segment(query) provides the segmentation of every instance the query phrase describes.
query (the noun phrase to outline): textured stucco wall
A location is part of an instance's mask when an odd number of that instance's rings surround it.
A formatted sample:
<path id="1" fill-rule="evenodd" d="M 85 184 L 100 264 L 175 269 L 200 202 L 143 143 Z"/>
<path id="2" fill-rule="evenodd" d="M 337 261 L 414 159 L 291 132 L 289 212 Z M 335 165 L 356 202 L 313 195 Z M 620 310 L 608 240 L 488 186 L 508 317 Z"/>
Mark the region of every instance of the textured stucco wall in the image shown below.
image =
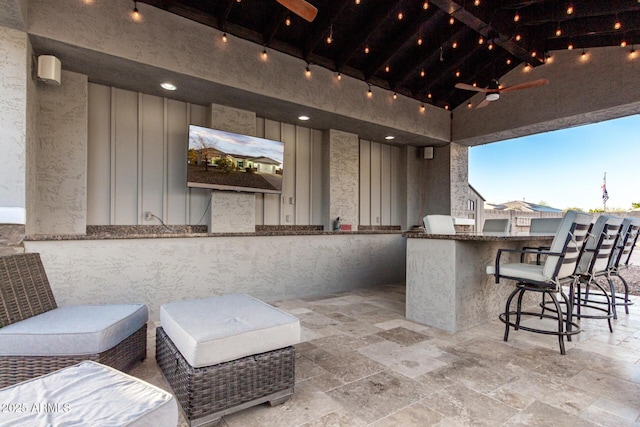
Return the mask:
<path id="1" fill-rule="evenodd" d="M 151 320 L 158 320 L 159 306 L 165 302 L 232 293 L 246 293 L 267 301 L 304 296 L 328 294 L 352 289 L 404 282 L 405 260 L 405 238 L 400 234 L 338 235 L 317 236 L 289 236 L 168 238 L 117 240 L 96 240 L 25 242 L 27 252 L 40 252 L 54 294 L 59 305 L 142 302 L 149 306 Z"/>
<path id="2" fill-rule="evenodd" d="M 618 47 L 608 47 L 588 50 L 586 59 L 582 60 L 580 51 L 554 51 L 548 63 L 525 72 L 523 66 L 519 66 L 501 79 L 501 85 L 508 86 L 542 78 L 547 78 L 551 82 L 546 86 L 504 94 L 499 100 L 482 109 L 469 109 L 464 104 L 453 110 L 452 141 L 465 145 L 475 145 L 601 121 L 638 113 L 640 107 L 640 56 L 630 57 L 629 50 Z M 471 100 L 476 104 L 482 99 L 482 93 Z"/>
<path id="3" fill-rule="evenodd" d="M 88 83 L 87 76 L 63 71 L 60 86 L 38 82 L 39 107 L 38 114 L 38 139 L 37 158 L 34 165 L 29 165 L 36 168 L 37 194 L 35 216 L 35 233 L 68 234 L 84 234 L 86 230 L 87 204 L 87 147 Z"/>
<path id="4" fill-rule="evenodd" d="M 426 187 L 426 201 L 423 213 L 423 216 L 429 214 L 442 214 L 447 215 L 451 214 L 451 147 L 449 145 L 441 147 L 434 147 L 434 158 L 429 160 L 425 160 L 427 169 L 426 174 L 427 178 Z"/>
<path id="5" fill-rule="evenodd" d="M 468 209 L 469 192 L 468 171 L 468 147 L 459 145 L 451 142 L 450 147 L 450 154 L 451 158 L 450 169 L 451 215 L 455 217 L 467 218 L 470 213 Z"/>
<path id="6" fill-rule="evenodd" d="M 26 144 L 27 122 L 27 80 L 31 74 L 27 72 L 28 64 L 28 47 L 27 34 L 21 31 L 0 27 L 0 91 L 0 146 L 2 154 L 0 158 L 0 207 L 26 207 Z"/>
<path id="7" fill-rule="evenodd" d="M 24 31 L 26 27 L 27 0 L 3 0 L 0 4 L 0 26 L 3 26 Z"/>

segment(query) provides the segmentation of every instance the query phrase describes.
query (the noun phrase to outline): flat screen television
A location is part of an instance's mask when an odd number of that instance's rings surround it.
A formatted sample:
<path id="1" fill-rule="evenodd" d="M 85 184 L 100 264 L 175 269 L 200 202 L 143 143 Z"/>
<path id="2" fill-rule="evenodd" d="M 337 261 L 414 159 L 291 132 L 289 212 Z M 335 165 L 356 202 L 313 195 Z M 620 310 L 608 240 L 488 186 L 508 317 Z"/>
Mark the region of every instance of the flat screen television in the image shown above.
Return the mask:
<path id="1" fill-rule="evenodd" d="M 284 143 L 256 137 L 217 130 L 194 125 L 189 125 L 189 144 L 187 164 L 187 185 L 191 187 L 233 191 L 264 193 L 282 193 L 282 181 L 284 150 Z"/>

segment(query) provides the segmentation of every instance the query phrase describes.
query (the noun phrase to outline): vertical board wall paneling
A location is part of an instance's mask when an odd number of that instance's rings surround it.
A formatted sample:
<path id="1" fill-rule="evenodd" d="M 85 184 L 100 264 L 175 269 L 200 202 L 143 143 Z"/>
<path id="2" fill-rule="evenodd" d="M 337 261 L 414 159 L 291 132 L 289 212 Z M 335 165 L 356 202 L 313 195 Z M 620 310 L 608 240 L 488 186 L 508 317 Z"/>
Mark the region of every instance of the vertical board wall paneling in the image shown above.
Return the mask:
<path id="1" fill-rule="evenodd" d="M 111 184 L 109 178 L 111 174 L 111 91 L 109 87 L 88 83 L 88 134 L 87 185 L 87 223 L 93 225 L 110 225 L 111 190 Z"/>
<path id="2" fill-rule="evenodd" d="M 138 214 L 138 131 L 138 93 L 118 89 L 114 89 L 115 93 L 115 196 L 114 204 L 115 210 L 115 217 L 112 224 L 119 225 L 126 225 L 137 224 Z"/>
<path id="3" fill-rule="evenodd" d="M 296 127 L 295 144 L 295 219 L 295 225 L 307 225 L 311 224 L 311 202 L 312 186 L 311 139 L 311 130 L 308 128 Z"/>
<path id="4" fill-rule="evenodd" d="M 282 203 L 282 198 L 280 194 L 264 194 L 264 224 L 269 225 L 280 225 L 280 215 Z M 279 141 L 281 141 L 281 127 L 279 122 L 268 120 L 264 120 L 264 138 Z M 286 168 L 282 173 L 287 174 Z"/>
<path id="5" fill-rule="evenodd" d="M 391 220 L 390 225 L 403 225 L 403 212 L 406 212 L 406 209 L 402 210 L 404 205 L 401 188 L 402 188 L 401 164 L 402 158 L 401 148 L 393 145 L 391 149 Z M 404 215 L 406 218 L 406 213 Z"/>
<path id="6" fill-rule="evenodd" d="M 370 224 L 374 226 L 381 225 L 381 144 L 375 142 L 371 142 L 371 149 L 370 184 L 370 198 L 371 202 L 370 206 Z"/>
<path id="7" fill-rule="evenodd" d="M 281 196 L 283 201 L 281 213 L 280 224 L 287 225 L 291 225 L 296 224 L 295 207 L 297 201 L 295 196 L 296 190 L 296 136 L 297 138 L 296 126 L 291 124 L 281 123 L 281 140 L 285 145 L 284 151 L 282 185 L 282 192 Z"/>
<path id="8" fill-rule="evenodd" d="M 359 169 L 360 188 L 359 193 L 359 225 L 367 226 L 371 224 L 371 196 L 370 192 L 371 176 L 371 141 L 360 140 L 360 149 L 359 158 L 360 162 Z"/>
<path id="9" fill-rule="evenodd" d="M 381 144 L 381 198 L 380 207 L 381 205 L 380 225 L 391 225 L 391 199 L 392 195 L 391 180 L 391 146 L 387 144 Z"/>
<path id="10" fill-rule="evenodd" d="M 157 224 L 157 219 L 150 221 L 145 221 L 144 212 L 149 211 L 166 221 L 163 203 L 165 173 L 165 151 L 164 147 L 165 131 L 164 119 L 165 115 L 165 103 L 163 98 L 148 95 L 140 94 L 139 98 L 140 104 L 140 121 L 139 132 L 140 138 L 139 143 L 140 151 L 139 192 L 140 198 L 139 223 Z"/>

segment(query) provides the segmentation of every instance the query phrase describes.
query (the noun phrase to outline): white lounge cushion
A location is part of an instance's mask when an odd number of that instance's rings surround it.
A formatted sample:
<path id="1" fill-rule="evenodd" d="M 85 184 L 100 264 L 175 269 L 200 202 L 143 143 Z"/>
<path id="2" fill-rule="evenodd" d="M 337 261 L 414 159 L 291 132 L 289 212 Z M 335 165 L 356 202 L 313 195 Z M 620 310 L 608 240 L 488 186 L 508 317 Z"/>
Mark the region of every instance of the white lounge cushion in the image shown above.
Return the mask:
<path id="1" fill-rule="evenodd" d="M 84 426 L 175 427 L 178 422 L 178 412 L 176 400 L 173 395 L 148 383 L 111 368 L 92 361 L 87 361 L 29 380 L 16 384 L 0 390 L 0 402 L 13 404 L 12 411 L 0 411 L 0 425 L 23 426 Z"/>
<path id="2" fill-rule="evenodd" d="M 95 354 L 103 352 L 113 347 L 142 327 L 148 321 L 148 310 L 145 304 L 123 304 L 119 305 L 77 305 L 60 307 L 4 327 L 0 329 L 0 356 L 53 356 Z"/>
<path id="3" fill-rule="evenodd" d="M 160 321 L 164 330 L 191 366 L 196 367 L 208 366 L 293 345 L 300 341 L 300 326 L 297 318 L 248 295 L 234 294 L 194 300 L 181 301 L 163 304 L 160 309 Z"/>

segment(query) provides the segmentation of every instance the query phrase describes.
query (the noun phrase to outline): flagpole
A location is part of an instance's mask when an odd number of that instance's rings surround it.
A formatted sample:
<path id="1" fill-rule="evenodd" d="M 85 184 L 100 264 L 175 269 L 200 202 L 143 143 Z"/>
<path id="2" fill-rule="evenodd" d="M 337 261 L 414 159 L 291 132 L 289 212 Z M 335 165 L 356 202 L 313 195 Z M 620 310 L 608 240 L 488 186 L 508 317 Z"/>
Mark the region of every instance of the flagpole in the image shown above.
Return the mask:
<path id="1" fill-rule="evenodd" d="M 603 186 L 603 212 L 606 213 L 606 203 L 608 199 L 608 193 L 606 189 L 606 172 L 604 173 Z"/>

